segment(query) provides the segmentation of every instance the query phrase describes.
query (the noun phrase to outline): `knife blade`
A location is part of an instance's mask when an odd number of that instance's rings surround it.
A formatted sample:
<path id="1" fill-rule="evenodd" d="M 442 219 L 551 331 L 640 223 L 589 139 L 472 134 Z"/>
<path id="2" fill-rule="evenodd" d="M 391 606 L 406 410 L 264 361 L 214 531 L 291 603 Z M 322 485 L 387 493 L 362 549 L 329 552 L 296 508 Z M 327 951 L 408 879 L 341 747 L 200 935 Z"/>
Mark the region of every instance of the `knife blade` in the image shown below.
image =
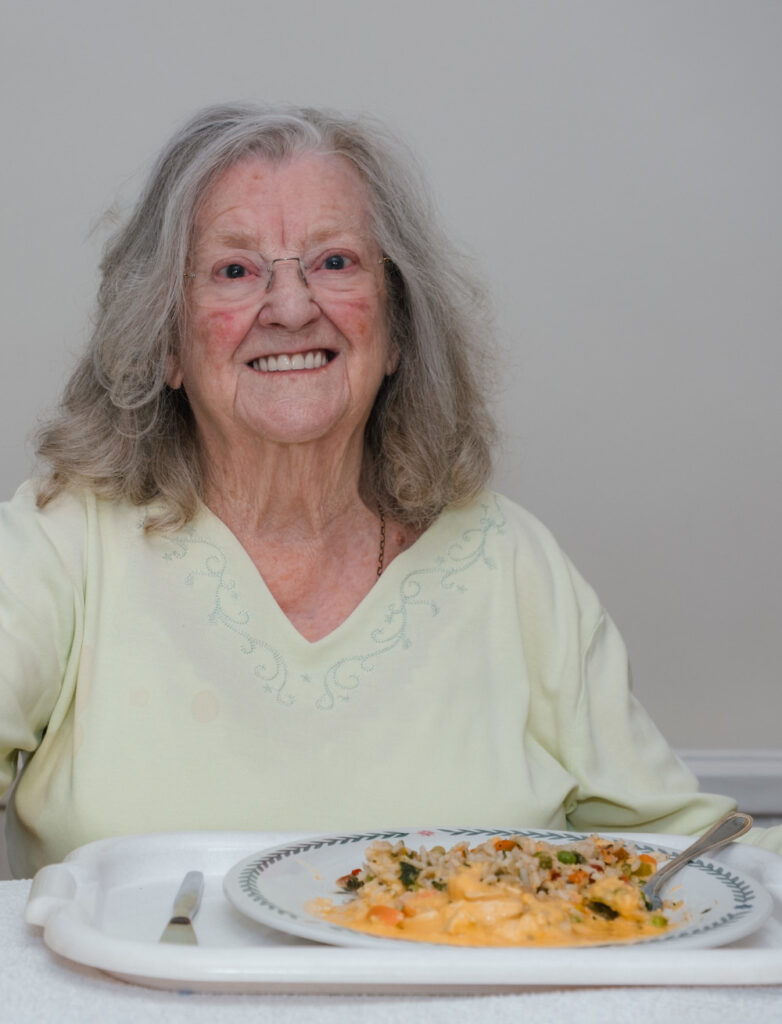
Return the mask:
<path id="1" fill-rule="evenodd" d="M 172 909 L 172 915 L 160 938 L 160 943 L 172 943 L 192 945 L 197 945 L 197 938 L 192 922 L 200 906 L 204 883 L 204 874 L 199 871 L 190 871 L 185 876 L 175 898 Z"/>

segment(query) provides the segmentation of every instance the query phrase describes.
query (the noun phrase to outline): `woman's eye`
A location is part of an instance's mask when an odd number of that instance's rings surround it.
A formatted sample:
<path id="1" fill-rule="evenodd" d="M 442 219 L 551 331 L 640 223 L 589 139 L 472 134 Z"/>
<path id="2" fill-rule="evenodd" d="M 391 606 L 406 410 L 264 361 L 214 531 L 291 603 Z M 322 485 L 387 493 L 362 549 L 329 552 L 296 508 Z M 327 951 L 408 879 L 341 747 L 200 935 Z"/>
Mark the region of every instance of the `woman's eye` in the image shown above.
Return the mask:
<path id="1" fill-rule="evenodd" d="M 242 265 L 237 263 L 233 263 L 222 268 L 219 272 L 219 276 L 229 279 L 238 279 L 246 276 L 248 272 L 246 268 Z"/>
<path id="2" fill-rule="evenodd" d="M 322 265 L 324 269 L 337 271 L 347 269 L 353 265 L 353 260 L 345 254 L 341 253 L 336 253 L 328 255 L 323 261 Z"/>

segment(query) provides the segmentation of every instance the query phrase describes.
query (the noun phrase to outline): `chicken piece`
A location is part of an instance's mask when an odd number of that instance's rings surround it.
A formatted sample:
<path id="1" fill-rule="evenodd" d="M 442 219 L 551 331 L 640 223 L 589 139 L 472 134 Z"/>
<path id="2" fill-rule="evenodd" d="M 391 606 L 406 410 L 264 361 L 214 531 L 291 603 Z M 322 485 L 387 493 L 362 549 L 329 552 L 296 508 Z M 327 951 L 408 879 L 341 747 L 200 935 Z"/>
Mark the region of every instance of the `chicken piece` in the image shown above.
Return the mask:
<path id="1" fill-rule="evenodd" d="M 405 894 L 401 899 L 403 914 L 407 917 L 413 917 L 431 910 L 439 910 L 448 903 L 449 898 L 446 892 L 433 889 L 422 889 Z"/>
<path id="2" fill-rule="evenodd" d="M 492 886 L 480 880 L 485 866 L 482 862 L 476 862 L 454 874 L 448 882 L 447 888 L 448 894 L 452 900 L 473 900 L 492 896 L 496 894 L 496 885 Z"/>
<path id="3" fill-rule="evenodd" d="M 490 927 L 501 921 L 519 916 L 524 913 L 524 905 L 519 898 L 508 897 L 508 898 L 469 900 L 467 910 L 473 921 L 477 924 Z"/>

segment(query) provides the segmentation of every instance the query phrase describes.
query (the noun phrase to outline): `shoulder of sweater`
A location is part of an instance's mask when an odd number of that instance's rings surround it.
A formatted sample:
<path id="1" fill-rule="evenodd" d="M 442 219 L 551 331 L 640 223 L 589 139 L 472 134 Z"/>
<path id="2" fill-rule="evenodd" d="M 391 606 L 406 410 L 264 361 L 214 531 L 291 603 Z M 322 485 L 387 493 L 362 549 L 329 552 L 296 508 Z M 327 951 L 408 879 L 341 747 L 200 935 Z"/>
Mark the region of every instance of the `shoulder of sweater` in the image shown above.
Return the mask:
<path id="1" fill-rule="evenodd" d="M 68 488 L 39 508 L 38 501 L 40 481 L 35 478 L 30 478 L 22 483 L 17 489 L 11 500 L 3 503 L 1 507 L 4 514 L 16 520 L 25 520 L 38 523 L 44 530 L 52 529 L 56 530 L 71 527 L 79 528 L 94 511 L 98 499 L 93 493 L 85 489 Z"/>
<path id="2" fill-rule="evenodd" d="M 509 498 L 487 490 L 484 499 L 493 502 L 503 520 L 502 542 L 506 545 L 507 556 L 512 556 L 516 565 L 519 584 L 529 596 L 533 594 L 578 608 L 588 623 L 597 623 L 604 613 L 599 597 L 563 550 L 551 530 L 533 514 Z"/>
<path id="3" fill-rule="evenodd" d="M 142 521 L 143 510 L 133 508 L 128 502 L 102 499 L 88 488 L 67 488 L 42 506 L 38 506 L 39 481 L 33 478 L 22 483 L 11 500 L 0 504 L 0 529 L 4 543 L 50 544 L 63 558 L 71 551 L 85 550 L 91 536 L 97 536 L 110 521 L 118 523 L 123 520 Z"/>
<path id="4" fill-rule="evenodd" d="M 531 556 L 537 555 L 547 560 L 568 560 L 551 530 L 531 512 L 513 500 L 497 492 L 486 490 L 476 498 L 473 505 L 480 505 L 491 514 L 496 514 L 501 534 L 508 544 L 527 550 Z"/>

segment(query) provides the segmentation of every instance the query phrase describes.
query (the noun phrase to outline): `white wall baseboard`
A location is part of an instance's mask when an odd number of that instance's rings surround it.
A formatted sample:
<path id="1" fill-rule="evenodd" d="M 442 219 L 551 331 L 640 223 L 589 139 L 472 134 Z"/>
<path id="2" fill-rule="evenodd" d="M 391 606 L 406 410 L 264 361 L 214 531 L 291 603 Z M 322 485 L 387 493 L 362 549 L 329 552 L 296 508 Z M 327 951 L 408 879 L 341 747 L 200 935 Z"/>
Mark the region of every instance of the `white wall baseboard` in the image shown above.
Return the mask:
<path id="1" fill-rule="evenodd" d="M 741 809 L 749 813 L 776 816 L 782 815 L 782 749 L 681 749 L 676 752 L 686 764 L 699 777 L 703 791 L 726 794 L 737 800 Z"/>

